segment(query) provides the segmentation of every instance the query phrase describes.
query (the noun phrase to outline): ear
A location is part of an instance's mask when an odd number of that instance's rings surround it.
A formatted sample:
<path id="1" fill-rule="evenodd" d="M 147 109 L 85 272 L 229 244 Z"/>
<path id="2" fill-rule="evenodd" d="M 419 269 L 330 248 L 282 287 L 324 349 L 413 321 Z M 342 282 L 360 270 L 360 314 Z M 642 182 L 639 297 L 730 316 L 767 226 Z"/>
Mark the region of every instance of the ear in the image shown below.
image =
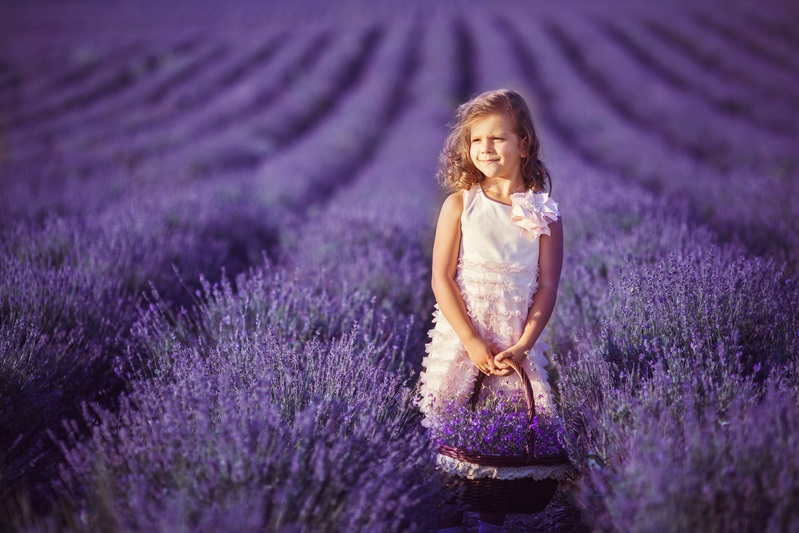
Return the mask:
<path id="1" fill-rule="evenodd" d="M 523 137 L 519 137 L 519 145 L 520 157 L 522 158 L 526 158 L 527 156 L 527 139 Z"/>

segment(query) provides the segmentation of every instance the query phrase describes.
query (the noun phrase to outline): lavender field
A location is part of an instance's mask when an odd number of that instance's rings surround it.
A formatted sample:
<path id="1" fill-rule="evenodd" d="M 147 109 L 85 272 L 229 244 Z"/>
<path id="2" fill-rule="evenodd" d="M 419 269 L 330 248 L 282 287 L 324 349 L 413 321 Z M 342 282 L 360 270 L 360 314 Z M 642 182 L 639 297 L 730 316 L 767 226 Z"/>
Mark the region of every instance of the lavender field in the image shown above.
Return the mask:
<path id="1" fill-rule="evenodd" d="M 389 2 L 284 0 L 137 2 L 11 1 L 0 4 L 0 531 L 432 531 L 437 526 L 433 503 L 442 495 L 430 446 L 411 400 L 434 310 L 429 269 L 436 218 L 444 196 L 433 179 L 438 156 L 454 107 L 478 91 L 514 87 L 530 102 L 564 222 L 566 254 L 558 302 L 546 338 L 561 414 L 574 437 L 567 446 L 575 471 L 543 514 L 508 516 L 507 531 L 799 531 L 799 36 L 799 5 L 788 1 L 642 2 L 623 0 Z"/>

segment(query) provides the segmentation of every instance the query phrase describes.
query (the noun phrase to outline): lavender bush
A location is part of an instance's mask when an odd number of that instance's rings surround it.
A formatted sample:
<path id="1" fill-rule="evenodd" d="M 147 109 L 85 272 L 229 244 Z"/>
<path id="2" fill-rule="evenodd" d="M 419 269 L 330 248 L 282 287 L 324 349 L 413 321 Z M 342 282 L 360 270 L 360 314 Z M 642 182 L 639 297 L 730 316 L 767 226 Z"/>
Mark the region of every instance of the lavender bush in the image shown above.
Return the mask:
<path id="1" fill-rule="evenodd" d="M 320 275 L 337 281 L 330 288 L 345 294 L 355 287 L 373 294 L 382 305 L 396 312 L 414 315 L 417 319 L 425 320 L 432 304 L 429 287 L 419 281 L 429 278 L 429 260 L 419 246 L 407 246 L 421 241 L 426 233 L 418 223 L 402 226 L 388 219 L 379 210 L 365 209 L 354 211 L 351 207 L 348 213 L 336 210 L 323 216 L 311 216 L 308 226 L 301 226 L 300 232 L 290 229 L 285 232 L 285 243 L 281 249 L 287 252 L 285 264 L 295 267 L 300 282 L 311 285 Z M 318 232 L 318 227 L 326 227 L 325 233 Z"/>
<path id="2" fill-rule="evenodd" d="M 796 292 L 789 278 L 770 260 L 742 257 L 737 246 L 719 246 L 707 233 L 687 231 L 678 219 L 642 217 L 621 236 L 597 230 L 605 224 L 624 226 L 616 212 L 601 205 L 606 220 L 587 218 L 586 225 L 575 228 L 584 245 L 574 249 L 574 259 L 581 267 L 565 274 L 565 295 L 575 295 L 559 301 L 557 323 L 570 320 L 578 338 L 559 340 L 562 348 L 557 357 L 563 415 L 574 439 L 567 442 L 570 454 L 583 474 L 579 504 L 594 527 L 610 530 L 646 530 L 647 521 L 663 525 L 666 515 L 685 519 L 677 529 L 707 529 L 712 522 L 698 519 L 708 513 L 717 519 L 723 508 L 686 515 L 675 506 L 666 507 L 660 484 L 635 496 L 636 523 L 617 517 L 628 512 L 608 505 L 621 505 L 613 495 L 629 481 L 626 476 L 650 475 L 643 464 L 629 462 L 640 452 L 633 442 L 646 436 L 647 453 L 656 454 L 664 465 L 663 478 L 682 463 L 677 449 L 656 444 L 663 433 L 651 431 L 665 417 L 682 426 L 687 415 L 686 402 L 691 402 L 695 412 L 726 411 L 771 374 L 779 376 L 782 368 L 796 360 Z M 685 480 L 675 481 L 675 493 L 681 491 L 688 498 L 700 498 L 695 481 L 687 472 Z M 744 516 L 720 524 L 750 524 L 737 530 L 758 529 L 752 525 L 765 522 L 744 510 Z M 737 470 L 741 455 L 722 455 L 713 465 L 723 469 Z M 790 496 L 788 485 L 781 485 L 776 470 L 765 474 L 786 498 Z M 751 508 L 770 505 L 768 497 L 750 492 Z M 649 238 L 653 222 L 663 228 L 657 239 Z M 698 417 L 695 424 L 713 426 L 712 417 Z M 669 242 L 691 243 L 676 247 Z M 709 482 L 712 495 L 717 486 Z M 613 251 L 605 256 L 598 250 Z"/>
<path id="3" fill-rule="evenodd" d="M 58 218 L 47 220 L 41 228 L 23 224 L 7 229 L 0 238 L 0 274 L 0 326 L 4 334 L 2 382 L 19 382 L 19 376 L 27 376 L 25 386 L 9 387 L 2 397 L 3 447 L 3 493 L 44 482 L 53 470 L 53 446 L 43 431 L 58 428 L 61 418 L 77 416 L 79 403 L 84 400 L 108 402 L 125 386 L 111 362 L 124 354 L 142 357 L 129 347 L 129 331 L 138 318 L 137 301 L 140 292 L 153 285 L 167 300 L 184 301 L 186 292 L 170 265 L 194 279 L 202 271 L 213 271 L 225 262 L 234 270 L 240 268 L 235 247 L 197 228 L 178 225 L 174 215 L 186 215 L 179 206 L 158 216 L 148 209 L 128 208 L 80 220 Z M 223 225 L 209 223 L 219 231 Z M 259 231 L 251 225 L 246 232 Z M 21 401 L 25 396 L 36 400 Z"/>
<path id="4" fill-rule="evenodd" d="M 404 315 L 392 308 L 389 300 L 383 306 L 377 297 L 364 288 L 344 284 L 306 283 L 296 275 L 276 266 L 267 259 L 262 267 L 238 276 L 235 285 L 226 277 L 213 284 L 201 277 L 202 289 L 196 291 L 195 304 L 190 312 L 184 308 L 176 312 L 155 293 L 150 303 L 132 329 L 133 339 L 148 355 L 146 359 L 162 369 L 170 367 L 172 350 L 179 345 L 195 346 L 203 352 L 223 342 L 235 342 L 245 338 L 260 339 L 267 329 L 284 343 L 298 349 L 313 339 L 326 342 L 341 336 L 357 325 L 359 346 L 374 345 L 386 353 L 386 360 L 379 363 L 395 367 L 400 365 L 414 322 L 413 317 Z M 129 358 L 120 362 L 136 362 Z"/>
<path id="5" fill-rule="evenodd" d="M 603 527 L 621 531 L 680 531 L 699 529 L 710 531 L 791 531 L 799 524 L 799 514 L 791 503 L 797 496 L 796 432 L 797 428 L 795 375 L 787 380 L 782 372 L 772 377 L 761 389 L 750 379 L 737 379 L 738 395 L 727 402 L 714 397 L 701 406 L 694 401 L 698 393 L 695 382 L 676 387 L 678 393 L 667 398 L 663 391 L 675 388 L 664 371 L 643 392 L 644 399 L 623 398 L 637 422 L 634 431 L 617 432 L 625 456 L 615 468 L 593 470 L 591 476 L 600 493 L 592 495 L 602 501 L 594 509 L 602 509 L 594 520 Z M 669 399 L 673 405 L 663 405 Z"/>
<path id="6" fill-rule="evenodd" d="M 724 381 L 731 373 L 742 372 L 751 373 L 756 365 L 767 373 L 769 366 L 787 363 L 799 350 L 799 320 L 795 312 L 799 292 L 772 262 L 756 259 L 736 258 L 727 250 L 715 251 L 711 249 L 699 257 L 671 257 L 651 267 L 630 265 L 623 270 L 617 283 L 612 286 L 610 298 L 616 305 L 608 309 L 604 320 L 601 350 L 607 359 L 616 364 L 622 372 L 629 371 L 640 362 L 661 357 L 675 379 L 680 379 L 686 373 L 700 372 L 710 380 L 718 379 Z"/>
<path id="7" fill-rule="evenodd" d="M 332 530 L 374 528 L 391 531 L 422 527 L 430 517 L 425 509 L 436 488 L 426 436 L 414 428 L 415 417 L 402 373 L 383 370 L 373 362 L 382 356 L 374 350 L 355 350 L 356 332 L 330 344 L 312 342 L 300 353 L 267 333 L 259 342 L 223 342 L 203 358 L 191 348 L 176 351 L 169 374 L 135 385 L 129 396 L 123 396 L 119 414 L 99 409 L 86 413 L 99 421 L 90 440 L 65 451 L 67 462 L 62 482 L 77 495 L 87 488 L 108 501 L 84 504 L 85 528 L 95 528 L 107 506 L 117 528 L 166 530 L 174 524 L 190 529 L 233 523 L 244 529 Z M 245 501 L 259 510 L 256 514 L 236 517 L 237 507 L 220 506 L 220 501 Z"/>

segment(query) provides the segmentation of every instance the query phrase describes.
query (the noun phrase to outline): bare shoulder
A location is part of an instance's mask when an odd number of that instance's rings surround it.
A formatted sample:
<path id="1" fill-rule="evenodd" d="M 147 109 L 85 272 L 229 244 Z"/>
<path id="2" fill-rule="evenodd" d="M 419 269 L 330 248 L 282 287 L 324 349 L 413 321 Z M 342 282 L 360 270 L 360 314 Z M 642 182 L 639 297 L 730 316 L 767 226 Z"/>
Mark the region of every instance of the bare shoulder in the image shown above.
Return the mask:
<path id="1" fill-rule="evenodd" d="M 441 210 L 441 218 L 448 219 L 455 219 L 460 217 L 463 211 L 464 203 L 462 191 L 458 191 L 449 195 L 443 202 Z"/>

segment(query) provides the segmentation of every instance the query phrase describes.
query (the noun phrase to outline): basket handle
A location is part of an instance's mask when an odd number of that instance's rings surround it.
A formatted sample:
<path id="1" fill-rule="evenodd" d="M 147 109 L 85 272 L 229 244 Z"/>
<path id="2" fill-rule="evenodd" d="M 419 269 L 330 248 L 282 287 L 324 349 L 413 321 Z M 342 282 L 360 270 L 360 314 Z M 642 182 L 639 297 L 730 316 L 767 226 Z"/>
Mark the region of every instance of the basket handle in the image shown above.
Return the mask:
<path id="1" fill-rule="evenodd" d="M 535 415 L 535 405 L 533 388 L 529 378 L 517 362 L 510 358 L 503 359 L 515 372 L 520 378 L 522 382 L 527 409 L 528 421 L 528 436 L 526 448 L 528 459 L 534 455 L 535 439 L 535 432 L 533 428 L 533 423 Z M 481 372 L 477 375 L 473 392 L 469 402 L 469 406 L 472 410 L 476 409 L 480 391 L 487 376 Z"/>

